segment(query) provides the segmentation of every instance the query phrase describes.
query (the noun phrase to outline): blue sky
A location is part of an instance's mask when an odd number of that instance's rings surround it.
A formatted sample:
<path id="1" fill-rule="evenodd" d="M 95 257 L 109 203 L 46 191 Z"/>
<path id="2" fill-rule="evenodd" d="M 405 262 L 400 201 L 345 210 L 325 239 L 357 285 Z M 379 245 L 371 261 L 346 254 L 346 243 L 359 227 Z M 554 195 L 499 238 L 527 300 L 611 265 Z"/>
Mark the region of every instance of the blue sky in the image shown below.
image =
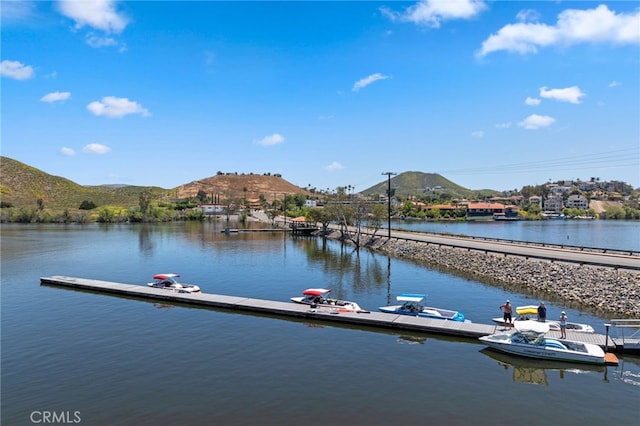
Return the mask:
<path id="1" fill-rule="evenodd" d="M 419 1 L 296 2 L 146 1 L 2 1 L 1 80 L 1 154 L 84 185 L 109 184 L 154 185 L 169 188 L 224 172 L 280 174 L 292 184 L 326 190 L 350 186 L 358 192 L 387 179 L 381 173 L 413 171 L 437 173 L 467 188 L 507 190 L 563 179 L 621 180 L 640 188 L 640 7 L 637 1 Z"/>

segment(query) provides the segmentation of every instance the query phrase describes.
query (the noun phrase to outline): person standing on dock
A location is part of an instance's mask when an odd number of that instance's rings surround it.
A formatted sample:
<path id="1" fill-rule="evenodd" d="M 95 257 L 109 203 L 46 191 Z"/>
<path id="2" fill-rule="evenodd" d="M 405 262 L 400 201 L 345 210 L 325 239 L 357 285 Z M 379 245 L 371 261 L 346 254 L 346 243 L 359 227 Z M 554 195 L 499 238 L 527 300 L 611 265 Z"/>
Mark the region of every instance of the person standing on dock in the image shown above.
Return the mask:
<path id="1" fill-rule="evenodd" d="M 559 321 L 561 334 L 561 338 L 567 339 L 566 333 L 567 321 L 567 317 L 565 311 L 562 311 L 561 314 Z"/>
<path id="2" fill-rule="evenodd" d="M 540 302 L 540 304 L 538 308 L 538 321 L 541 322 L 546 322 L 547 310 L 543 302 Z"/>
<path id="3" fill-rule="evenodd" d="M 504 325 L 507 326 L 511 327 L 512 325 L 512 305 L 511 305 L 509 300 L 506 300 L 505 304 L 504 304 L 499 307 L 503 312 L 503 317 Z"/>

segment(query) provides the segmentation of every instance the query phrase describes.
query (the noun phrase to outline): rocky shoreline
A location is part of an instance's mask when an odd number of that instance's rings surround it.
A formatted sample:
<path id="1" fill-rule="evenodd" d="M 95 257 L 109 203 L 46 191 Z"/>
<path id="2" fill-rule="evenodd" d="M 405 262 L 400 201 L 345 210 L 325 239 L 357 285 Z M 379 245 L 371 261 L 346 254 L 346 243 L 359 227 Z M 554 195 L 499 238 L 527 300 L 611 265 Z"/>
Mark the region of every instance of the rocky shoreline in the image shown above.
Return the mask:
<path id="1" fill-rule="evenodd" d="M 508 256 L 456 248 L 434 245 L 422 242 L 408 241 L 377 236 L 362 242 L 362 246 L 389 256 L 407 259 L 433 266 L 443 267 L 451 271 L 473 276 L 477 280 L 491 284 L 509 285 L 515 290 L 556 299 L 572 305 L 587 307 L 617 317 L 640 318 L 640 273 L 600 267 L 579 265 L 563 262 L 553 262 L 517 256 Z M 333 232 L 325 237 L 333 239 L 341 239 L 341 232 Z"/>

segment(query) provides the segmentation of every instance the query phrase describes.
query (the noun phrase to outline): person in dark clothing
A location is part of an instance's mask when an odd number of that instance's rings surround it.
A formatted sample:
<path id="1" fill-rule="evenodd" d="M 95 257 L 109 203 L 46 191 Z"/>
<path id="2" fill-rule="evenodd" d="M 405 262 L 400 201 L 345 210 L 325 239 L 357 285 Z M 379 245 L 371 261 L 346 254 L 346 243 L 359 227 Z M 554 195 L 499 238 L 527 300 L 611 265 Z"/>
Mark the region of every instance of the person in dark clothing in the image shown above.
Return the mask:
<path id="1" fill-rule="evenodd" d="M 546 322 L 547 310 L 543 302 L 540 302 L 540 304 L 538 308 L 538 321 L 542 322 Z"/>

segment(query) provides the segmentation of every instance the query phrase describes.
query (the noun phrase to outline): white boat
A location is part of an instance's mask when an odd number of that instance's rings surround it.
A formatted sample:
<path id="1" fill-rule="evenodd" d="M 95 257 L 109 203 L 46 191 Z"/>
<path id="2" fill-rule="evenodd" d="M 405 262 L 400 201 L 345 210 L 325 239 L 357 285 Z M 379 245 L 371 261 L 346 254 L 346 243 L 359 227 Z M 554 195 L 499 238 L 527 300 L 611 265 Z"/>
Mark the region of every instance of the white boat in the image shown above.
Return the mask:
<path id="1" fill-rule="evenodd" d="M 148 286 L 156 288 L 160 288 L 174 291 L 180 293 L 197 293 L 201 291 L 198 285 L 188 284 L 178 282 L 177 279 L 181 275 L 173 273 L 166 273 L 164 274 L 157 274 L 153 276 L 154 282 L 148 283 Z"/>
<path id="2" fill-rule="evenodd" d="M 506 353 L 533 358 L 569 362 L 605 365 L 605 354 L 602 348 L 594 344 L 578 342 L 565 339 L 546 338 L 546 334 L 549 330 L 549 324 L 536 321 L 514 321 L 515 332 L 489 335 L 478 339 L 492 348 Z"/>
<path id="3" fill-rule="evenodd" d="M 516 307 L 516 312 L 517 316 L 512 321 L 522 321 L 533 320 L 530 316 L 537 315 L 537 306 L 531 305 L 523 306 Z M 592 326 L 586 324 L 571 322 L 567 322 L 566 329 L 569 331 L 585 333 L 593 333 L 595 332 Z M 550 330 L 556 331 L 560 331 L 560 322 L 553 320 L 547 320 Z M 497 324 L 503 326 L 507 326 L 507 324 L 502 317 L 492 318 L 492 321 Z"/>
<path id="4" fill-rule="evenodd" d="M 595 333 L 593 327 L 587 324 L 567 322 L 566 326 L 566 330 L 575 332 L 586 333 Z M 546 322 L 549 326 L 550 330 L 556 331 L 560 331 L 560 323 L 557 321 L 551 321 L 547 320 Z M 507 326 L 507 324 L 502 317 L 492 318 L 492 321 L 497 324 L 503 326 Z M 518 316 L 512 321 L 535 321 L 526 316 Z"/>
<path id="5" fill-rule="evenodd" d="M 329 297 L 330 289 L 320 288 L 310 288 L 303 291 L 302 296 L 292 297 L 289 299 L 293 302 L 312 306 L 318 308 L 330 308 L 339 312 L 356 312 L 365 313 L 370 312 L 362 308 L 355 302 L 333 299 Z"/>
<path id="6" fill-rule="evenodd" d="M 381 312 L 415 316 L 454 321 L 465 322 L 465 316 L 460 312 L 453 310 L 424 306 L 423 302 L 426 297 L 424 294 L 399 294 L 396 298 L 398 305 L 378 307 Z"/>

